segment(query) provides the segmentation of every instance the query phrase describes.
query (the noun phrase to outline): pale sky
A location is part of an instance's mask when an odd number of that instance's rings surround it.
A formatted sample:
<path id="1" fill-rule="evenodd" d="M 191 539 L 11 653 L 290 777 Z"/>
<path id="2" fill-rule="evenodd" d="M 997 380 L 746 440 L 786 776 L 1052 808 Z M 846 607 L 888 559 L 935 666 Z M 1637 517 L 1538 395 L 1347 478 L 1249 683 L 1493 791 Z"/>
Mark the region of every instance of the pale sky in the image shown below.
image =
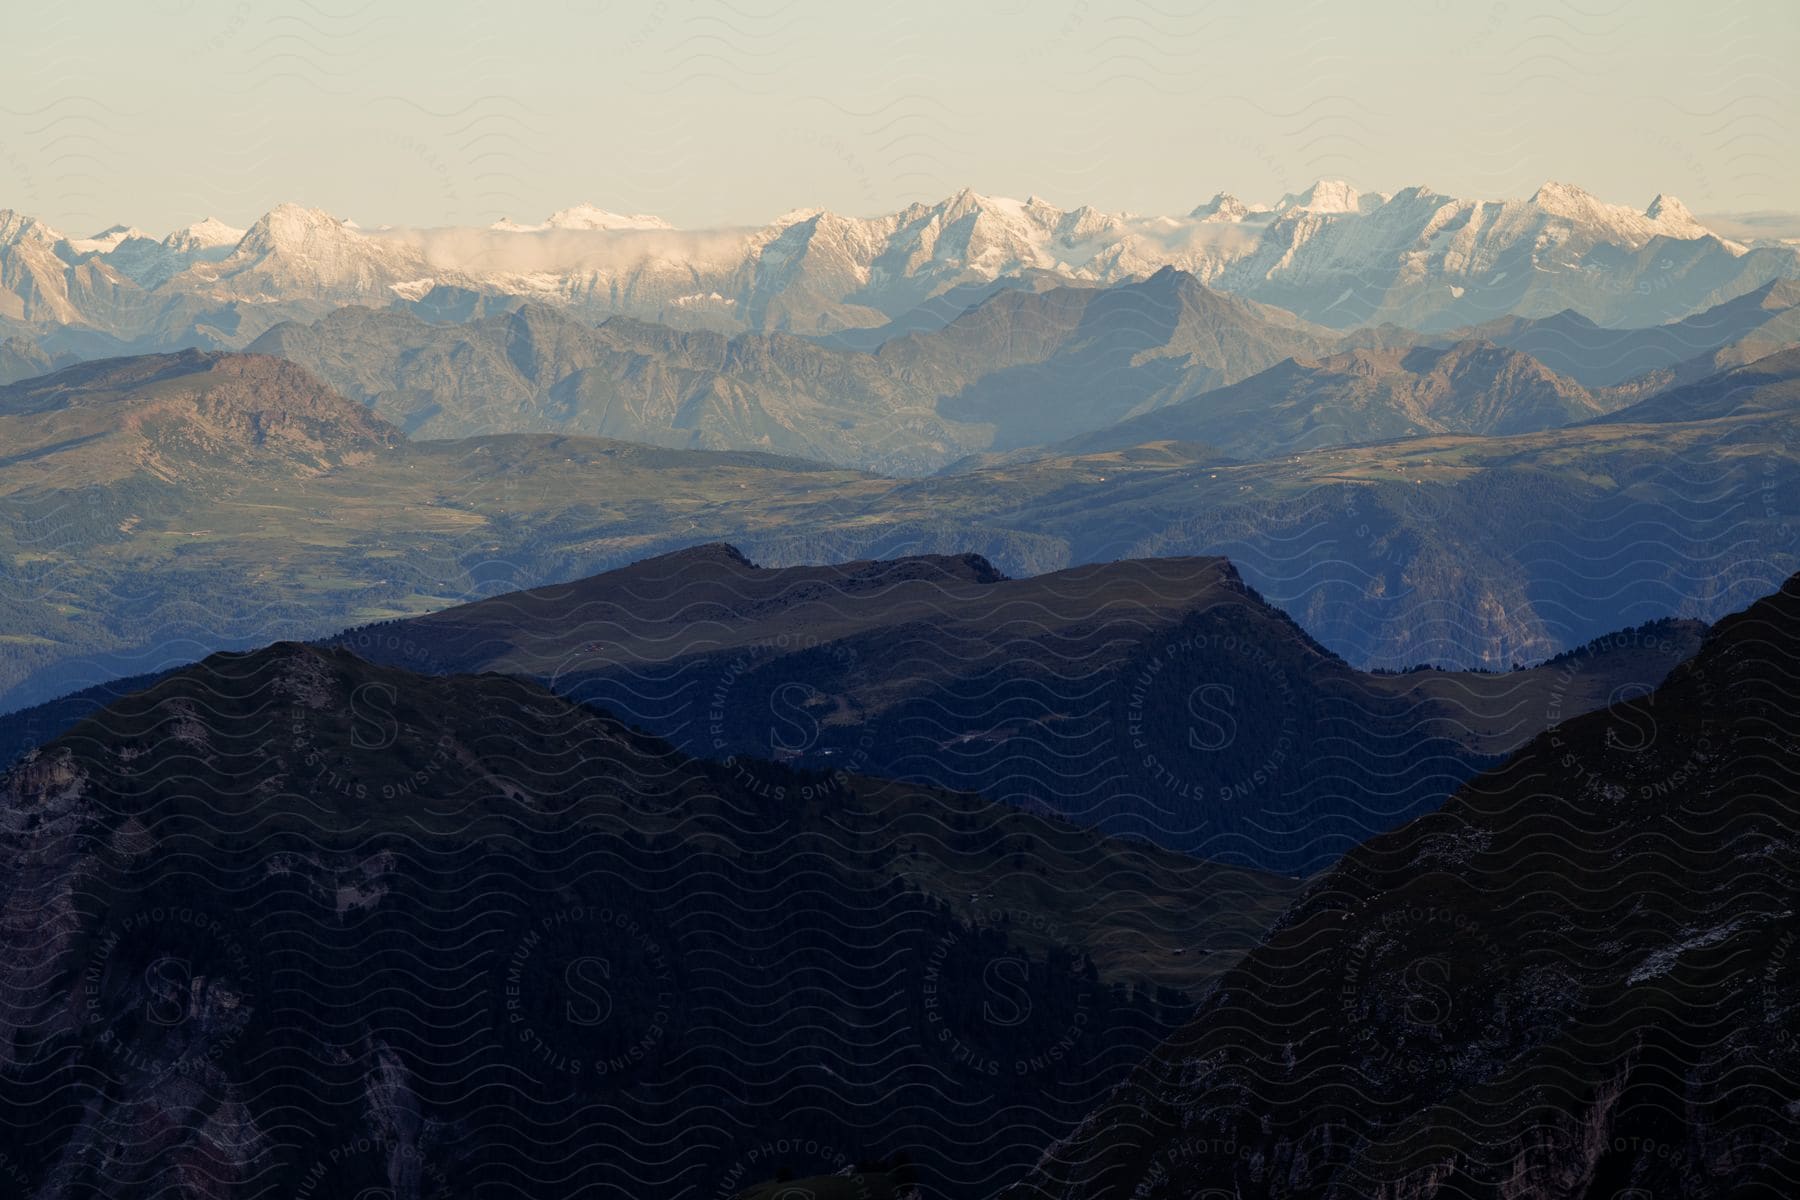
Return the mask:
<path id="1" fill-rule="evenodd" d="M 209 214 L 242 226 L 276 203 L 295 199 L 374 226 L 530 221 L 577 202 L 660 215 L 684 227 L 760 223 L 790 208 L 819 205 L 863 216 L 961 189 L 1142 212 L 1184 212 L 1219 190 L 1268 201 L 1326 175 L 1375 191 L 1422 183 L 1466 197 L 1523 196 L 1551 177 L 1639 207 L 1666 190 L 1700 214 L 1800 208 L 1800 5 L 1788 0 L 1471 0 L 1273 3 L 1268 0 L 960 0 L 878 4 L 803 0 L 502 0 L 156 0 L 12 3 L 0 12 L 0 201 L 77 235 L 120 221 L 158 234 Z"/>

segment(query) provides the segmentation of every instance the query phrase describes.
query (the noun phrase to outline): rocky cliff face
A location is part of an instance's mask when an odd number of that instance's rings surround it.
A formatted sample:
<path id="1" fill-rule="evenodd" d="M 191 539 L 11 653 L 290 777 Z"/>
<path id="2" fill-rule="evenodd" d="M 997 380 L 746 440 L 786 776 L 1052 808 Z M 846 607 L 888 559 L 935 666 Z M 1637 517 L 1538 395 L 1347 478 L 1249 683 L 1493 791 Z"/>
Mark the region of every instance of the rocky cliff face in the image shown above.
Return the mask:
<path id="1" fill-rule="evenodd" d="M 1285 916 L 1271 938 L 1227 977 L 1197 1020 L 1162 1049 L 1012 1196 L 1175 1198 L 1179 1197 L 1590 1198 L 1791 1195 L 1800 1179 L 1800 928 L 1794 917 L 1800 895 L 1800 743 L 1795 742 L 1794 664 L 1800 660 L 1800 577 L 1775 595 L 1717 626 L 1697 657 L 1652 694 L 1549 729 L 1501 769 L 1473 780 L 1446 808 L 1354 851 Z"/>

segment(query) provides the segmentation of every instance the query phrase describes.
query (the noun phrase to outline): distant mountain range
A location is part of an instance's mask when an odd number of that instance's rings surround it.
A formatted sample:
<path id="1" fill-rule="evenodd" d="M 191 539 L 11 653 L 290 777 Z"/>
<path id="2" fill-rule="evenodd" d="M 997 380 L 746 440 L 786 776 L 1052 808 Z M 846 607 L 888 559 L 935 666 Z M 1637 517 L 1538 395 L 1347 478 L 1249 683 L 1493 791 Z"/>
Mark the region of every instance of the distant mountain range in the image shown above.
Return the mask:
<path id="1" fill-rule="evenodd" d="M 1800 282 L 1782 278 L 1679 321 L 1642 327 L 1606 328 L 1571 310 L 1538 319 L 1510 318 L 1473 328 L 1468 333 L 1527 354 L 1547 366 L 1593 388 L 1632 382 L 1638 391 L 1666 387 L 1746 363 L 1800 343 Z"/>
<path id="2" fill-rule="evenodd" d="M 1800 412 L 1792 395 L 1796 366 L 1783 354 L 1570 427 L 1504 436 L 1438 435 L 1242 460 L 1184 439 L 1046 456 L 919 479 L 893 479 L 762 454 L 684 451 L 562 435 L 506 435 L 454 441 L 416 441 L 279 358 L 192 353 L 89 364 L 0 390 L 0 550 L 7 638 L 0 642 L 0 704 L 13 707 L 227 649 L 429 611 L 490 594 L 583 576 L 695 543 L 728 539 L 754 561 L 775 565 L 976 552 L 1013 577 L 1133 556 L 1228 555 L 1249 585 L 1353 665 L 1402 668 L 1429 662 L 1497 667 L 1540 660 L 1609 632 L 1666 616 L 1716 619 L 1800 566 L 1789 529 L 1800 511 Z"/>
<path id="3" fill-rule="evenodd" d="M 1605 326 L 1649 325 L 1689 316 L 1776 280 L 1800 277 L 1800 248 L 1779 241 L 1747 245 L 1710 233 L 1678 201 L 1660 196 L 1644 210 L 1608 204 L 1569 184 L 1547 183 L 1526 200 L 1474 201 L 1414 186 L 1390 195 L 1360 195 L 1342 183 L 1325 182 L 1261 208 L 1222 195 L 1182 217 L 1145 217 L 963 193 L 870 219 L 797 209 L 758 229 L 674 230 L 654 218 L 575 208 L 537 225 L 505 222 L 488 229 L 365 229 L 314 209 L 282 204 L 241 232 L 209 219 L 158 241 L 119 226 L 90 238 L 68 236 L 26 215 L 0 209 L 0 320 L 24 326 L 53 353 L 243 347 L 283 319 L 315 319 L 344 304 L 383 306 L 397 299 L 449 307 L 489 297 L 512 297 L 564 308 L 587 322 L 618 314 L 684 328 L 813 334 L 872 328 L 919 312 L 937 296 L 1038 272 L 1089 285 L 1116 284 L 1175 266 L 1212 287 L 1339 329 L 1384 321 L 1436 332 L 1512 316 L 1541 318 L 1572 309 Z"/>
<path id="4" fill-rule="evenodd" d="M 1045 438 L 1079 432 L 1254 374 L 1289 357 L 1331 346 L 1335 336 L 1281 312 L 1212 292 L 1187 274 L 1166 269 L 1147 280 L 1112 288 L 1058 287 L 1038 291 L 1000 290 L 941 328 L 895 337 L 871 352 L 836 349 L 790 335 L 689 332 L 612 317 L 596 328 L 537 304 L 459 324 L 430 323 L 410 311 L 343 308 L 315 324 L 281 323 L 253 342 L 249 350 L 289 358 L 418 437 L 459 437 L 492 432 L 580 433 L 696 449 L 758 449 L 901 474 L 926 473 L 979 450 L 1037 444 Z"/>
<path id="5" fill-rule="evenodd" d="M 1478 340 L 1442 346 L 1422 345 L 1401 349 L 1354 349 L 1314 359 L 1292 358 L 1235 384 L 1211 390 L 1048 447 L 1019 452 L 1018 457 L 1114 450 L 1156 441 L 1200 442 L 1244 458 L 1263 458 L 1297 451 L 1445 433 L 1509 435 L 1555 428 L 1600 415 L 1616 405 L 1552 371 L 1527 354 Z"/>
<path id="6" fill-rule="evenodd" d="M 1800 1174 L 1800 1119 L 1791 1082 L 1800 1075 L 1800 962 L 1793 953 L 1800 896 L 1794 667 L 1800 660 L 1800 577 L 1718 625 L 1695 656 L 1656 691 L 1545 731 L 1503 767 L 1473 780 L 1442 810 L 1359 847 L 1309 889 L 1263 944 L 1223 979 L 1198 1016 L 1005 1196 L 1089 1200 L 1375 1196 L 1689 1197 L 1790 1195 Z"/>
<path id="7" fill-rule="evenodd" d="M 535 303 L 457 323 L 432 322 L 401 305 L 379 311 L 348 306 L 315 323 L 283 322 L 252 343 L 249 350 L 289 358 L 417 437 L 458 437 L 497 432 L 575 432 L 684 448 L 765 450 L 902 475 L 1039 457 L 1047 443 L 1064 452 L 1116 448 L 1158 440 L 1198 441 L 1242 459 L 1433 433 L 1515 434 L 1570 425 L 1787 343 L 1789 284 L 1775 284 L 1679 324 L 1643 330 L 1586 330 L 1611 340 L 1579 343 L 1561 338 L 1570 317 L 1506 324 L 1451 337 L 1382 328 L 1339 334 L 1213 290 L 1169 267 L 1144 280 L 1106 288 L 1054 286 L 995 290 L 940 327 L 897 335 L 863 351 L 783 335 L 688 333 L 616 316 L 595 327 Z M 1552 370 L 1519 343 L 1611 378 L 1620 362 L 1645 365 L 1646 374 L 1615 387 L 1586 386 Z"/>

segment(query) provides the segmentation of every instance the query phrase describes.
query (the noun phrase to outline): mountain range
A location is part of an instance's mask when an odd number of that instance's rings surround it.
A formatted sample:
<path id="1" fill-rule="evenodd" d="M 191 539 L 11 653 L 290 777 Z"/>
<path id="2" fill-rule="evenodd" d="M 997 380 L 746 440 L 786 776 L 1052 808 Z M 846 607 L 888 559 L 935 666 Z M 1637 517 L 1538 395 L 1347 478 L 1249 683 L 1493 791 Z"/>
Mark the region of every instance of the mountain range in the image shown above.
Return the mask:
<path id="1" fill-rule="evenodd" d="M 1590 387 L 1608 387 L 1634 381 L 1637 389 L 1656 389 L 1710 375 L 1790 347 L 1800 340 L 1800 284 L 1781 278 L 1681 320 L 1641 327 L 1604 328 L 1571 309 L 1543 318 L 1508 318 L 1472 328 L 1468 333 L 1525 353 L 1542 363 Z"/>
<path id="2" fill-rule="evenodd" d="M 1354 671 L 1245 586 L 1227 561 L 1176 558 L 1096 564 L 1015 581 L 976 556 L 922 556 L 821 566 L 759 568 L 730 546 L 705 546 L 661 556 L 579 582 L 510 594 L 424 616 L 353 630 L 327 643 L 411 671 L 518 674 L 614 714 L 694 755 L 746 763 L 769 760 L 969 792 L 1213 860 L 1294 874 L 1314 872 L 1372 834 L 1436 806 L 1465 779 L 1557 719 L 1651 688 L 1693 651 L 1701 625 L 1677 622 L 1617 633 L 1538 668 L 1489 674 L 1424 671 L 1378 676 Z"/>
<path id="3" fill-rule="evenodd" d="M 532 679 L 563 696 L 599 707 L 697 757 L 878 777 L 973 793 L 1210 859 L 1291 873 L 1315 870 L 1370 835 L 1436 805 L 1473 772 L 1497 760 L 1550 723 L 1649 689 L 1694 651 L 1702 624 L 1675 620 L 1616 632 L 1540 666 L 1504 672 L 1357 673 L 1254 594 L 1222 559 L 1167 559 L 1101 564 L 1012 581 L 977 556 L 920 556 L 819 566 L 758 568 L 732 547 L 714 545 L 681 550 L 570 584 L 517 592 L 423 616 L 358 627 L 320 642 L 395 668 L 436 675 L 498 672 Z M 0 768 L 119 698 L 157 684 L 160 674 L 109 682 L 0 717 Z"/>
<path id="4" fill-rule="evenodd" d="M 1789 1196 L 1800 1176 L 1800 1119 L 1791 1084 L 1800 1073 L 1794 912 L 1800 889 L 1795 840 L 1794 662 L 1800 661 L 1800 578 L 1711 630 L 1698 654 L 1652 693 L 1546 730 L 1503 767 L 1469 782 L 1443 809 L 1361 846 L 1310 887 L 1261 945 L 1218 984 L 1193 1022 L 1154 1055 L 1007 1197 L 1397 1197 Z"/>
<path id="5" fill-rule="evenodd" d="M 1384 328 L 1339 334 L 1215 291 L 1171 267 L 1143 280 L 1107 288 L 1056 286 L 995 290 L 940 327 L 897 335 L 863 351 L 783 335 L 687 333 L 618 316 L 593 327 L 535 303 L 453 324 L 428 320 L 408 308 L 344 308 L 315 323 L 283 322 L 252 343 L 249 350 L 289 358 L 417 437 L 440 438 L 499 432 L 581 433 L 683 448 L 767 450 L 888 473 L 913 474 L 1039 455 L 1047 443 L 1062 451 L 1110 449 L 1159 440 L 1198 441 L 1241 459 L 1435 433 L 1516 434 L 1582 421 L 1786 344 L 1788 284 L 1774 285 L 1673 326 L 1604 332 L 1620 345 L 1556 343 L 1556 320 L 1466 331 L 1455 339 Z M 1547 367 L 1518 343 L 1604 370 L 1623 360 L 1650 365 L 1644 374 L 1617 386 L 1586 386 Z"/>
<path id="6" fill-rule="evenodd" d="M 1019 452 L 1022 456 L 1114 450 L 1159 441 L 1196 442 L 1216 446 L 1237 457 L 1255 459 L 1326 447 L 1447 433 L 1507 435 L 1557 428 L 1601 415 L 1617 405 L 1549 369 L 1528 354 L 1483 341 L 1464 341 L 1442 346 L 1378 349 L 1357 348 L 1317 358 L 1291 358 L 1235 384 L 1214 389 L 1053 445 Z"/>
<path id="7" fill-rule="evenodd" d="M 457 324 L 432 323 L 407 310 L 340 309 L 311 326 L 288 321 L 264 333 L 248 349 L 290 359 L 418 437 L 458 437 L 495 432 L 581 433 L 685 448 L 766 450 L 892 473 L 925 474 L 976 451 L 1032 444 L 1064 432 L 1081 432 L 1213 386 L 1235 382 L 1284 360 L 1334 344 L 1334 336 L 1280 312 L 1214 292 L 1173 269 L 1114 288 L 1002 289 L 939 329 L 895 337 L 871 352 L 836 349 L 789 335 L 686 332 L 616 316 L 595 327 L 538 304 Z"/>
<path id="8" fill-rule="evenodd" d="M 1126 557 L 1226 555 L 1254 589 L 1354 666 L 1400 669 L 1427 663 L 1498 668 L 1544 659 L 1615 630 L 1670 616 L 1713 620 L 1800 567 L 1787 529 L 1800 512 L 1791 360 L 1780 355 L 1570 427 L 1513 435 L 1432 435 L 1241 461 L 1203 444 L 1162 440 L 901 480 L 761 454 L 684 451 L 566 435 L 513 435 L 417 442 L 292 364 L 269 357 L 191 353 L 88 364 L 0 390 L 4 642 L 0 642 L 0 703 L 15 708 L 99 682 L 284 637 L 322 637 L 349 625 L 430 611 L 478 597 L 587 575 L 684 546 L 727 539 L 756 562 L 779 565 L 974 552 L 1014 577 Z"/>
<path id="9" fill-rule="evenodd" d="M 1711 233 L 1677 201 L 1660 195 L 1644 210 L 1606 203 L 1572 185 L 1548 182 L 1527 199 L 1477 202 L 1414 186 L 1392 194 L 1359 194 L 1342 183 L 1324 182 L 1260 208 L 1223 195 L 1181 217 L 1134 216 L 963 192 L 868 219 L 803 208 L 756 229 L 674 230 L 654 218 L 573 209 L 537 226 L 508 221 L 487 229 L 368 229 L 298 204 L 279 205 L 241 233 L 210 219 L 158 241 L 121 228 L 92 238 L 70 237 L 26 215 L 0 209 L 0 319 L 24 327 L 52 353 L 242 347 L 283 319 L 321 317 L 337 306 L 460 296 L 516 297 L 563 308 L 588 321 L 620 315 L 688 328 L 816 334 L 881 326 L 957 289 L 1043 271 L 1085 284 L 1116 284 L 1173 266 L 1215 288 L 1337 328 L 1384 322 L 1444 331 L 1508 316 L 1548 317 L 1571 308 L 1603 326 L 1640 326 L 1680 319 L 1779 279 L 1800 277 L 1800 248 L 1777 241 L 1748 245 Z"/>
<path id="10" fill-rule="evenodd" d="M 1800 657 L 1800 576 L 1776 594 L 1717 624 L 1658 688 L 1632 687 L 1598 712 L 1526 720 L 1518 753 L 1307 883 L 1172 854 L 969 794 L 743 757 L 699 760 L 609 714 L 510 675 L 424 674 L 292 642 L 208 659 L 95 708 L 0 776 L 0 836 L 13 869 L 0 899 L 0 1134 L 6 1178 L 29 1195 L 132 1194 L 176 1174 L 223 1198 L 397 1190 L 423 1196 L 574 1186 L 658 1195 L 955 1197 L 1438 1196 L 1783 1195 L 1796 1177 L 1793 801 L 1792 663 Z M 641 664 L 659 618 L 738 645 L 876 611 L 925 610 L 964 587 L 1004 587 L 982 564 L 918 560 L 755 581 L 739 558 L 717 551 L 644 565 L 597 595 L 575 588 L 492 601 L 423 625 L 351 633 L 427 667 L 443 646 L 526 667 L 603 636 L 624 665 Z M 1269 628 L 1244 627 L 1241 646 L 1281 654 Z"/>

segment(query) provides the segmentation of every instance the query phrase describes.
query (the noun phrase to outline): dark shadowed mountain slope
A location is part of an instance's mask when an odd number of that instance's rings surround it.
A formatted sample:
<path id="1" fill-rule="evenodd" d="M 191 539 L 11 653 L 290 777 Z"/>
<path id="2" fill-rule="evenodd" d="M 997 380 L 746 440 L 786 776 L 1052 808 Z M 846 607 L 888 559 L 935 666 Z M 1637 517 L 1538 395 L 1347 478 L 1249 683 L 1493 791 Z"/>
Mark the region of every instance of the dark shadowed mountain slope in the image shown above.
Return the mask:
<path id="1" fill-rule="evenodd" d="M 1607 703 L 1619 689 L 1652 687 L 1695 643 L 1691 625 L 1638 631 L 1537 673 L 1362 675 L 1327 652 L 1242 583 L 1228 562 L 1201 558 L 1115 562 L 1009 581 L 976 555 L 764 569 L 726 545 L 667 555 L 576 583 L 518 593 L 416 619 L 349 632 L 337 644 L 413 670 L 516 672 L 614 712 L 697 756 L 774 760 L 962 789 L 1210 857 L 1298 873 L 1319 868 L 1357 841 L 1438 803 L 1466 777 L 1543 727 L 1564 702 L 1571 713 Z"/>
<path id="2" fill-rule="evenodd" d="M 84 720 L 0 780 L 0 1147 L 8 1194 L 54 1197 L 150 1194 L 189 1179 L 208 1197 L 543 1194 L 728 1197 L 767 1181 L 879 1168 L 946 1197 L 991 1195 L 1192 1008 L 1175 989 L 1194 994 L 1255 939 L 1288 898 L 1288 882 L 1119 843 L 979 799 L 837 776 L 697 762 L 603 714 L 502 676 L 431 678 L 369 664 L 347 653 L 283 644 L 252 653 L 216 655 Z"/>
<path id="3" fill-rule="evenodd" d="M 1747 611 L 1719 623 L 1697 656 L 1655 692 L 1547 730 L 1503 767 L 1471 782 L 1447 807 L 1359 848 L 1309 890 L 1264 944 L 1224 978 L 1197 1018 L 1046 1159 L 1017 1197 L 1462 1197 L 1609 1200 L 1614 1197 L 1792 1196 L 1800 1185 L 1800 921 L 1800 751 L 1794 739 L 1800 670 L 1800 577 Z"/>

